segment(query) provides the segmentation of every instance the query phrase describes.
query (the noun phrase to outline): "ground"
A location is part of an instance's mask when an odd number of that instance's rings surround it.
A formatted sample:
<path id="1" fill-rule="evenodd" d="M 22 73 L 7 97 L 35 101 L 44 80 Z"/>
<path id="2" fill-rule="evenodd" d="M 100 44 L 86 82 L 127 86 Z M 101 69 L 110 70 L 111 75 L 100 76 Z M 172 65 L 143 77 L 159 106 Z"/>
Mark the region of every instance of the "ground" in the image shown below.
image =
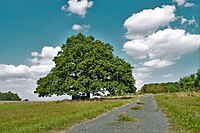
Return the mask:
<path id="1" fill-rule="evenodd" d="M 143 98 L 138 101 L 135 101 L 122 107 L 113 110 L 94 119 L 84 123 L 74 126 L 69 130 L 65 132 L 67 133 L 108 133 L 112 132 L 116 133 L 127 132 L 163 132 L 167 131 L 167 123 L 165 118 L 158 108 L 153 95 L 149 95 L 149 96 Z M 118 116 L 122 113 L 124 113 L 136 119 L 137 122 L 118 121 Z M 137 106 L 137 103 L 140 103 L 141 109 L 135 110 L 131 109 L 132 107 Z"/>

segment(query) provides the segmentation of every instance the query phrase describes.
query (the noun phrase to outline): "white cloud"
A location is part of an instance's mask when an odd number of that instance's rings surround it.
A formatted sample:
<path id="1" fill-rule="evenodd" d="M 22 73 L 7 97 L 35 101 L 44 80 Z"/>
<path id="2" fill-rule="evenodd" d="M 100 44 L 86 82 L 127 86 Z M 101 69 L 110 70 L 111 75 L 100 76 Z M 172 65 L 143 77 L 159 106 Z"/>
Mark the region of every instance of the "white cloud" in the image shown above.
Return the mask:
<path id="1" fill-rule="evenodd" d="M 65 5 L 64 4 L 61 8 L 62 11 L 67 12 L 67 6 Z"/>
<path id="2" fill-rule="evenodd" d="M 162 76 L 165 78 L 173 77 L 174 75 L 170 73 Z"/>
<path id="3" fill-rule="evenodd" d="M 195 21 L 194 17 L 190 20 L 188 20 L 188 24 L 191 25 L 192 24 L 196 24 L 196 19 Z"/>
<path id="4" fill-rule="evenodd" d="M 24 65 L 20 65 L 16 66 L 14 65 L 0 64 L 0 87 L 1 85 L 0 91 L 3 92 L 11 91 L 19 94 L 20 97 L 24 99 L 28 98 L 30 100 L 48 100 L 65 99 L 70 97 L 68 96 L 62 96 L 60 97 L 54 96 L 51 98 L 40 98 L 35 94 L 33 93 L 36 87 L 36 82 L 39 78 L 44 76 L 49 73 L 51 69 L 55 66 L 54 62 L 52 60 L 57 54 L 61 49 L 60 47 L 43 46 L 41 53 L 36 52 L 32 52 L 31 55 L 35 58 L 31 59 L 30 58 L 31 66 Z"/>
<path id="5" fill-rule="evenodd" d="M 152 69 L 148 67 L 139 67 L 134 70 L 137 72 L 148 72 L 152 71 Z M 141 65 L 143 64 L 142 62 Z"/>
<path id="6" fill-rule="evenodd" d="M 173 0 L 173 2 L 175 2 L 179 5 L 177 6 L 182 6 L 185 2 L 185 0 Z"/>
<path id="7" fill-rule="evenodd" d="M 30 77 L 31 75 L 29 71 L 29 67 L 25 65 L 20 65 L 16 67 L 17 66 L 11 65 L 0 64 L 0 78 L 1 80 L 6 79 L 17 78 L 22 79 L 20 78 L 25 78 L 25 79 Z"/>
<path id="8" fill-rule="evenodd" d="M 133 75 L 138 79 L 143 79 L 148 77 L 152 74 L 151 73 L 147 73 L 137 72 Z"/>
<path id="9" fill-rule="evenodd" d="M 193 15 L 192 19 L 189 20 L 183 17 L 184 16 L 180 16 L 176 18 L 180 18 L 182 26 L 183 24 L 188 25 L 196 25 L 194 26 L 198 27 L 198 24 L 195 19 Z"/>
<path id="10" fill-rule="evenodd" d="M 41 58 L 46 59 L 51 59 L 55 57 L 57 55 L 58 51 L 61 51 L 61 47 L 58 46 L 54 48 L 55 47 L 48 46 L 44 46 L 40 55 Z"/>
<path id="11" fill-rule="evenodd" d="M 139 64 L 135 70 L 134 75 L 136 79 L 136 81 L 139 80 L 139 83 L 136 82 L 137 87 L 141 87 L 145 82 L 145 78 L 149 78 L 152 72 L 158 69 L 162 68 L 175 64 L 175 61 L 181 57 L 181 56 L 192 52 L 196 50 L 200 47 L 200 35 L 187 33 L 186 34 L 185 30 L 167 28 L 169 29 L 160 30 L 147 37 L 145 37 L 142 39 L 137 39 L 129 41 L 129 43 L 125 43 L 124 45 L 124 49 L 123 50 L 125 51 L 131 56 L 138 59 L 139 58 L 144 58 L 148 60 Z M 141 45 L 139 46 L 135 46 L 137 45 Z M 143 47 L 143 49 L 139 47 Z"/>
<path id="12" fill-rule="evenodd" d="M 72 26 L 72 29 L 77 31 L 82 29 L 81 25 L 75 24 Z"/>
<path id="13" fill-rule="evenodd" d="M 147 61 L 143 63 L 144 68 L 145 67 L 156 68 L 160 68 L 169 66 L 173 64 L 174 64 L 174 62 L 166 60 L 155 59 L 153 60 Z"/>
<path id="14" fill-rule="evenodd" d="M 136 89 L 140 89 L 144 84 L 144 79 L 147 78 L 151 77 L 151 74 L 153 73 L 149 72 L 138 72 L 137 69 L 134 73 L 133 71 L 133 75 L 136 80 L 136 84 L 134 85 L 138 88 Z"/>
<path id="15" fill-rule="evenodd" d="M 79 15 L 83 17 L 85 17 L 86 13 L 87 13 L 87 9 L 92 7 L 94 3 L 93 1 L 83 0 L 68 0 L 68 8 L 67 5 L 62 6 L 61 9 L 62 10 L 66 12 L 67 11 L 73 14 L 75 14 Z"/>
<path id="16" fill-rule="evenodd" d="M 91 28 L 91 26 L 90 25 L 86 25 L 82 24 L 84 25 L 74 24 L 72 27 L 72 29 L 76 31 L 81 30 L 87 30 Z"/>
<path id="17" fill-rule="evenodd" d="M 173 29 L 169 27 L 159 31 L 159 28 L 166 26 L 171 22 L 178 18 L 181 20 L 181 24 L 189 25 L 196 24 L 195 18 L 188 20 L 182 16 L 175 17 L 175 10 L 176 10 L 175 6 L 164 5 L 164 6 L 153 9 L 146 9 L 138 13 L 131 14 L 132 16 L 125 20 L 124 24 L 123 24 L 127 31 L 125 35 L 128 41 L 124 43 L 123 50 L 129 55 L 136 59 L 142 59 L 142 62 L 136 65 L 136 67 L 133 73 L 136 79 L 136 86 L 140 88 L 144 83 L 146 79 L 151 77 L 152 72 L 159 69 L 175 64 L 175 61 L 183 55 L 188 54 L 197 50 L 200 46 L 200 34 L 191 34 L 182 29 Z M 176 0 L 178 3 L 178 5 L 184 5 L 185 1 Z"/>
<path id="18" fill-rule="evenodd" d="M 192 7 L 196 5 L 194 3 L 190 3 L 188 2 L 184 4 L 184 7 Z"/>
<path id="19" fill-rule="evenodd" d="M 146 9 L 138 13 L 134 14 L 130 17 L 124 22 L 124 26 L 127 30 L 126 36 L 128 39 L 132 39 L 139 38 L 146 36 L 153 33 L 154 32 L 160 27 L 166 25 L 175 19 L 175 6 L 174 6 L 165 5 L 160 8 L 161 7 L 157 7 L 154 9 Z"/>
<path id="20" fill-rule="evenodd" d="M 199 48 L 200 36 L 200 35 L 187 33 L 186 34 L 185 30 L 179 29 L 175 29 L 167 28 L 169 29 L 160 30 L 142 39 L 138 39 L 126 42 L 124 45 L 123 50 L 127 52 L 126 53 L 135 58 L 148 57 L 151 59 L 174 60 L 180 58 L 181 55 L 187 54 L 194 51 Z M 138 49 L 138 47 L 142 47 L 140 46 L 144 46 L 144 48 Z"/>
<path id="21" fill-rule="evenodd" d="M 44 46 L 42 49 L 41 53 L 40 54 L 37 52 L 33 52 L 30 54 L 34 57 L 33 59 L 29 59 L 30 62 L 34 65 L 46 65 L 53 66 L 54 64 L 55 63 L 51 60 L 57 55 L 58 51 L 61 51 L 61 47 L 56 47 L 54 48 L 50 46 Z"/>
<path id="22" fill-rule="evenodd" d="M 181 24 L 183 24 L 187 22 L 188 20 L 182 16 L 180 17 L 181 19 Z"/>
<path id="23" fill-rule="evenodd" d="M 144 58 L 146 57 L 146 53 L 150 50 L 148 46 L 146 45 L 145 40 L 130 40 L 132 41 L 128 41 L 124 44 L 123 49 L 127 54 L 134 57 L 135 58 Z"/>
<path id="24" fill-rule="evenodd" d="M 142 80 L 136 80 L 135 87 L 138 89 L 136 90 L 140 90 L 143 85 L 144 85 L 144 81 Z"/>
<path id="25" fill-rule="evenodd" d="M 31 52 L 31 56 L 36 57 L 40 54 L 37 52 Z"/>
<path id="26" fill-rule="evenodd" d="M 149 79 L 153 76 L 151 76 L 154 70 L 155 71 L 157 69 L 169 66 L 170 65 L 174 64 L 174 62 L 164 60 L 154 59 L 156 60 L 152 60 L 144 62 L 139 64 L 137 68 L 134 69 L 133 75 L 136 80 L 136 84 L 135 85 L 137 88 L 138 89 L 140 90 L 143 85 L 145 84 L 145 80 L 148 79 Z"/>

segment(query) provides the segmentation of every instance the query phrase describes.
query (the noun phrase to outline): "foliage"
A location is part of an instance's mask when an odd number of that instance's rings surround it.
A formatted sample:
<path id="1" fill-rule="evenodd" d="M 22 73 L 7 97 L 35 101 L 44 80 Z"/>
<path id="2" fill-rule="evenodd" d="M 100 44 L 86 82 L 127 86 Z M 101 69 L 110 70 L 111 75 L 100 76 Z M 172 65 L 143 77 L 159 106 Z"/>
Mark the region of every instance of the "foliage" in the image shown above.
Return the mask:
<path id="1" fill-rule="evenodd" d="M 176 92 L 180 91 L 179 83 L 177 82 L 173 83 L 175 82 L 169 82 L 167 83 L 159 83 L 161 84 L 157 83 L 151 84 L 146 84 L 141 88 L 141 92 L 148 93 L 156 93 L 171 92 Z"/>
<path id="2" fill-rule="evenodd" d="M 6 93 L 1 93 L 0 91 L 0 101 L 21 101 L 21 98 L 16 94 L 18 93 L 13 93 L 10 91 Z"/>
<path id="3" fill-rule="evenodd" d="M 133 117 L 132 117 L 129 115 L 125 113 L 121 113 L 120 115 L 119 113 L 118 120 L 119 121 L 132 122 L 136 122 L 137 120 Z"/>
<path id="4" fill-rule="evenodd" d="M 146 84 L 141 88 L 141 92 L 146 93 L 155 93 L 172 92 L 189 91 L 196 91 L 200 90 L 200 68 L 195 74 L 191 74 L 191 75 L 180 78 L 179 82 L 173 82 L 163 83 L 159 84 L 159 83 L 150 84 Z"/>
<path id="5" fill-rule="evenodd" d="M 0 113 L 1 111 L 0 120 L 0 132 L 3 133 L 26 133 L 53 132 L 62 130 L 66 130 L 76 124 L 84 121 L 88 119 L 91 119 L 107 111 L 112 109 L 123 105 L 131 101 L 129 100 L 105 100 L 103 101 L 89 101 L 75 102 L 77 101 L 71 102 L 64 101 L 42 102 L 24 102 L 10 103 L 0 104 Z"/>
<path id="6" fill-rule="evenodd" d="M 196 76 L 194 84 L 195 90 L 200 90 L 200 69 L 199 69 L 196 74 Z"/>
<path id="7" fill-rule="evenodd" d="M 58 95 L 69 94 L 74 94 L 78 92 L 92 92 L 101 91 L 101 88 L 106 88 L 112 95 L 116 94 L 133 93 L 136 89 L 134 85 L 136 80 L 133 78 L 131 65 L 124 60 L 120 58 L 113 55 L 113 49 L 110 44 L 106 44 L 98 40 L 96 40 L 91 36 L 87 37 L 80 33 L 76 36 L 72 36 L 66 40 L 66 44 L 62 44 L 62 49 L 54 59 L 55 66 L 47 76 L 40 78 L 37 82 L 38 87 L 36 89 L 35 93 L 37 93 L 41 96 L 51 96 L 54 94 Z"/>
<path id="8" fill-rule="evenodd" d="M 142 102 L 137 102 L 137 104 L 145 104 Z"/>
<path id="9" fill-rule="evenodd" d="M 155 99 L 156 99 L 158 105 L 161 109 L 167 116 L 170 128 L 170 131 L 168 132 L 180 132 L 195 133 L 199 133 L 200 129 L 200 123 L 199 125 L 200 119 L 199 115 L 200 109 L 200 93 L 198 92 L 178 92 L 180 93 L 163 94 L 159 95 L 155 95 Z"/>
<path id="10" fill-rule="evenodd" d="M 196 74 L 192 74 L 188 76 L 186 76 L 184 77 L 179 80 L 180 86 L 183 90 L 190 90 L 188 91 L 195 90 L 199 90 L 200 88 L 200 69 L 199 69 Z"/>
<path id="11" fill-rule="evenodd" d="M 131 108 L 133 110 L 138 110 L 142 108 L 142 106 L 137 105 Z"/>

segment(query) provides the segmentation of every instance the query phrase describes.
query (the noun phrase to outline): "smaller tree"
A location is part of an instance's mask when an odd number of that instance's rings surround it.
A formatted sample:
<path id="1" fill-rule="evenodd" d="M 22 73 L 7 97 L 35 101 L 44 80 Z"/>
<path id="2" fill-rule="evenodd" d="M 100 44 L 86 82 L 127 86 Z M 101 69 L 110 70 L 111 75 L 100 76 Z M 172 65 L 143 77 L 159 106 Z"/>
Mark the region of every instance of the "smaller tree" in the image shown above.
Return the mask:
<path id="1" fill-rule="evenodd" d="M 18 95 L 17 93 L 13 93 L 10 91 L 6 93 L 1 93 L 0 91 L 0 101 L 21 101 L 21 99 Z"/>
<path id="2" fill-rule="evenodd" d="M 186 91 L 190 91 L 195 90 L 195 83 L 196 75 L 195 74 L 191 74 L 191 75 L 183 77 L 184 78 L 180 78 L 179 83 L 181 88 Z"/>
<path id="3" fill-rule="evenodd" d="M 194 83 L 195 90 L 200 90 L 200 69 L 197 70 L 199 71 L 197 71 Z"/>

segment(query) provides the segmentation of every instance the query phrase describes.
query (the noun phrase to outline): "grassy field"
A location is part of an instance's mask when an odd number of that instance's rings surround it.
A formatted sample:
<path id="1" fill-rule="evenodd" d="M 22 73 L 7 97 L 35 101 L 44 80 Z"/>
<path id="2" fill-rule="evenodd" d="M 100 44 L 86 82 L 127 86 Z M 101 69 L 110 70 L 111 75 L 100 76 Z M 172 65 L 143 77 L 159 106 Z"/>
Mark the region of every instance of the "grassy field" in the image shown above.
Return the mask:
<path id="1" fill-rule="evenodd" d="M 96 116 L 114 108 L 124 105 L 124 104 L 129 102 L 134 99 L 131 99 L 127 100 L 115 100 L 93 101 L 79 101 L 75 102 L 63 101 L 57 102 L 59 101 L 49 102 L 30 102 L 2 103 L 0 105 L 0 132 L 48 132 L 64 130 L 65 130 L 77 123 L 79 123 L 92 118 L 96 117 Z"/>
<path id="2" fill-rule="evenodd" d="M 170 127 L 169 132 L 180 132 L 199 133 L 200 129 L 200 93 L 190 92 L 182 92 L 178 93 L 166 94 L 156 95 L 155 97 L 158 104 L 158 105 L 161 109 L 167 116 L 169 124 Z"/>

